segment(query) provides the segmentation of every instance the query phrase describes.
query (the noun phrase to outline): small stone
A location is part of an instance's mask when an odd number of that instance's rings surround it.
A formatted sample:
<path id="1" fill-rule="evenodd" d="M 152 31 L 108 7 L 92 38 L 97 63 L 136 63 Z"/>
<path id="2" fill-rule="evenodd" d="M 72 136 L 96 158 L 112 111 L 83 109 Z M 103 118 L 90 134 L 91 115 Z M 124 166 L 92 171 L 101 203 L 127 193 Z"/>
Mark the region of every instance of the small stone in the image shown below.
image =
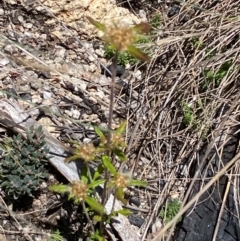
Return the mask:
<path id="1" fill-rule="evenodd" d="M 137 206 L 138 208 L 141 204 L 141 203 L 139 199 L 140 198 L 134 197 L 130 197 L 129 202 L 131 204 L 133 204 Z"/>
<path id="2" fill-rule="evenodd" d="M 72 117 L 72 111 L 68 110 L 64 110 L 65 113 L 70 117 Z"/>
<path id="3" fill-rule="evenodd" d="M 30 85 L 33 90 L 37 90 L 41 88 L 42 86 L 42 85 L 41 81 L 32 81 L 30 84 Z"/>
<path id="4" fill-rule="evenodd" d="M 41 104 L 42 100 L 42 98 L 38 95 L 33 95 L 32 98 L 32 102 L 36 104 Z"/>
<path id="5" fill-rule="evenodd" d="M 32 101 L 32 98 L 31 93 L 26 93 L 22 95 L 19 95 L 25 100 Z"/>
<path id="6" fill-rule="evenodd" d="M 38 199 L 34 199 L 32 205 L 33 209 L 36 210 L 40 210 L 42 206 L 42 204 L 40 200 Z M 39 214 L 39 212 L 33 212 L 34 217 L 35 216 L 38 216 Z"/>
<path id="7" fill-rule="evenodd" d="M 0 10 L 0 15 L 4 15 L 4 11 L 1 7 Z"/>
<path id="8" fill-rule="evenodd" d="M 137 80 L 141 80 L 142 78 L 142 72 L 139 70 L 137 70 L 137 71 L 133 73 L 133 75 Z"/>
<path id="9" fill-rule="evenodd" d="M 89 61 L 93 62 L 96 61 L 97 57 L 95 54 L 92 54 L 88 56 Z"/>
<path id="10" fill-rule="evenodd" d="M 32 29 L 33 25 L 32 23 L 26 23 L 22 25 L 24 26 L 24 27 L 28 29 Z"/>
<path id="11" fill-rule="evenodd" d="M 169 8 L 168 13 L 168 17 L 173 17 L 173 16 L 178 14 L 180 11 L 180 6 L 176 5 L 173 5 Z"/>
<path id="12" fill-rule="evenodd" d="M 7 85 L 11 84 L 11 80 L 8 76 L 7 78 L 5 78 L 2 82 L 3 85 Z"/>
<path id="13" fill-rule="evenodd" d="M 79 119 L 81 114 L 79 110 L 75 109 L 73 110 L 72 111 L 72 118 L 79 120 L 77 119 Z"/>
<path id="14" fill-rule="evenodd" d="M 131 224 L 136 226 L 140 228 L 144 223 L 145 221 L 144 219 L 134 214 L 133 214 L 129 216 L 128 217 L 129 221 Z"/>
<path id="15" fill-rule="evenodd" d="M 20 23 L 23 23 L 24 21 L 23 15 L 22 17 L 21 15 L 17 17 L 17 18 Z"/>
<path id="16" fill-rule="evenodd" d="M 83 143 L 90 143 L 92 140 L 89 138 L 84 138 L 83 141 Z"/>
<path id="17" fill-rule="evenodd" d="M 152 233 L 156 233 L 157 232 L 161 229 L 162 225 L 162 223 L 158 218 L 156 221 L 152 226 Z"/>
<path id="18" fill-rule="evenodd" d="M 104 57 L 104 52 L 106 52 L 102 49 L 96 49 L 95 52 L 98 56 L 103 57 Z"/>
<path id="19" fill-rule="evenodd" d="M 46 99 L 50 99 L 52 94 L 50 93 L 52 92 L 44 91 L 43 92 L 43 98 Z"/>
<path id="20" fill-rule="evenodd" d="M 145 11 L 143 10 L 139 10 L 139 14 L 140 18 L 145 19 L 147 19 L 147 16 Z"/>
<path id="21" fill-rule="evenodd" d="M 48 185 L 47 184 L 46 182 L 42 182 L 40 186 L 41 189 L 46 189 Z"/>
<path id="22" fill-rule="evenodd" d="M 18 87 L 18 91 L 21 92 L 25 92 L 23 93 L 29 92 L 29 88 L 30 89 L 28 84 L 25 84 L 21 85 L 21 83 Z"/>
<path id="23" fill-rule="evenodd" d="M 10 60 L 6 57 L 4 57 L 0 59 L 0 65 L 3 66 L 4 66 L 10 63 Z"/>
<path id="24" fill-rule="evenodd" d="M 15 89 L 13 88 L 8 88 L 7 90 L 6 88 L 7 98 L 15 98 L 13 99 L 17 100 L 17 93 Z"/>

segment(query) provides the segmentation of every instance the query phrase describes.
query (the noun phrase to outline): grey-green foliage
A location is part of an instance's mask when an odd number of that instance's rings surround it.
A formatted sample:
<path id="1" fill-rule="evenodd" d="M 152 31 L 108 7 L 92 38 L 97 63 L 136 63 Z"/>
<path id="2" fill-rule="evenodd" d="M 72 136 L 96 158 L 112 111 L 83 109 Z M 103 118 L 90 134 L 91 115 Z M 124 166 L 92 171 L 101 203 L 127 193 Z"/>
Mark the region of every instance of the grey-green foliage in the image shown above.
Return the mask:
<path id="1" fill-rule="evenodd" d="M 33 192 L 38 190 L 41 183 L 46 177 L 45 165 L 48 161 L 49 157 L 49 151 L 45 144 L 44 136 L 43 131 L 41 126 L 35 129 L 32 125 L 27 132 L 27 137 L 25 140 L 19 133 L 17 136 L 13 136 L 12 140 L 7 142 L 7 151 L 1 161 L 0 172 L 1 170 L 0 181 L 0 185 L 7 195 L 12 198 L 17 199 L 24 195 L 33 196 Z"/>

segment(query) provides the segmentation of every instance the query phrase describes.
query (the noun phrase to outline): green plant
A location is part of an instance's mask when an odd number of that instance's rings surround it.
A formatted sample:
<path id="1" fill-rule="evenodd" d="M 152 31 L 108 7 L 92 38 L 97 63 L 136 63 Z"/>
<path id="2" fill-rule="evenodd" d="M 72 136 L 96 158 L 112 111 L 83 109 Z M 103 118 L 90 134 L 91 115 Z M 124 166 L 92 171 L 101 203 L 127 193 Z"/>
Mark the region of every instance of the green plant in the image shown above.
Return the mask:
<path id="1" fill-rule="evenodd" d="M 122 123 L 116 130 L 112 130 L 113 109 L 114 97 L 114 91 L 117 63 L 120 53 L 127 52 L 136 58 L 142 61 L 147 61 L 150 59 L 147 54 L 134 46 L 134 44 L 139 38 L 140 33 L 146 33 L 150 30 L 150 26 L 144 22 L 132 27 L 128 27 L 118 23 L 114 23 L 108 27 L 88 16 L 88 19 L 95 27 L 104 32 L 103 38 L 106 44 L 109 45 L 114 54 L 113 58 L 112 79 L 110 95 L 110 100 L 108 126 L 108 130 L 103 131 L 95 125 L 94 127 L 95 131 L 99 137 L 100 143 L 97 148 L 91 143 L 80 144 L 75 142 L 75 151 L 74 155 L 66 159 L 66 161 L 74 161 L 80 159 L 84 160 L 85 166 L 80 171 L 80 180 L 74 182 L 69 185 L 53 185 L 48 188 L 51 190 L 60 193 L 68 193 L 69 199 L 73 199 L 75 203 L 81 203 L 85 215 L 89 222 L 91 230 L 90 240 L 105 240 L 105 227 L 110 221 L 114 217 L 118 215 L 128 215 L 132 212 L 126 209 L 114 210 L 115 203 L 117 199 L 126 204 L 127 202 L 124 197 L 124 189 L 129 186 L 146 186 L 146 182 L 138 180 L 134 180 L 128 175 L 120 171 L 122 170 L 117 171 L 112 162 L 116 159 L 124 163 L 127 159 L 124 150 L 126 146 L 124 139 L 124 134 L 126 123 Z M 105 205 L 108 199 L 110 193 L 114 198 L 110 213 L 105 210 Z M 95 162 L 98 167 L 92 171 L 90 167 L 90 162 Z M 102 188 L 101 197 L 96 191 L 97 188 Z M 93 225 L 93 221 L 99 223 L 99 229 Z"/>
<path id="2" fill-rule="evenodd" d="M 161 25 L 161 18 L 160 14 L 155 14 L 151 17 L 150 22 L 151 26 L 154 28 L 159 28 Z"/>
<path id="3" fill-rule="evenodd" d="M 212 89 L 218 87 L 223 79 L 227 74 L 229 70 L 232 65 L 232 61 L 230 60 L 222 64 L 218 70 L 216 71 L 214 71 L 210 69 L 205 69 L 204 72 L 205 81 L 200 85 L 200 90 L 201 92 L 205 91 L 209 88 Z"/>
<path id="4" fill-rule="evenodd" d="M 120 64 L 122 66 L 126 66 L 128 64 L 134 64 L 140 61 L 127 52 L 120 52 L 118 56 L 118 64 Z M 116 53 L 116 50 L 111 45 L 107 45 L 105 48 L 105 51 L 104 56 L 108 59 L 109 59 L 113 58 Z M 136 41 L 136 45 L 137 44 L 141 45 L 140 44 L 148 43 L 151 41 L 148 39 L 143 37 Z"/>
<path id="5" fill-rule="evenodd" d="M 33 196 L 33 192 L 37 191 L 42 181 L 46 178 L 46 174 L 44 166 L 48 161 L 49 158 L 48 153 L 49 151 L 45 144 L 43 131 L 41 126 L 35 130 L 32 125 L 26 133 L 26 140 L 19 134 L 17 136 L 13 136 L 12 140 L 9 139 L 5 141 L 5 149 L 7 151 L 1 161 L 1 165 L 0 167 L 1 173 L 0 177 L 1 183 L 0 185 L 8 196 L 17 199 L 22 196 L 25 195 Z"/>
<path id="6" fill-rule="evenodd" d="M 179 199 L 173 199 L 172 201 L 168 202 L 167 203 L 165 207 L 165 210 L 161 210 L 159 216 L 161 218 L 164 220 L 165 224 L 171 221 L 176 215 L 179 211 L 181 207 L 181 201 L 180 203 Z M 178 220 L 179 223 L 181 220 L 181 216 Z"/>
<path id="7" fill-rule="evenodd" d="M 187 102 L 182 102 L 182 107 L 183 119 L 183 123 L 187 126 L 192 126 L 194 129 L 196 126 L 196 118 L 193 108 L 186 103 Z"/>
<path id="8" fill-rule="evenodd" d="M 60 233 L 59 230 L 57 230 L 52 234 L 51 235 L 47 240 L 48 241 L 63 241 L 64 239 Z"/>

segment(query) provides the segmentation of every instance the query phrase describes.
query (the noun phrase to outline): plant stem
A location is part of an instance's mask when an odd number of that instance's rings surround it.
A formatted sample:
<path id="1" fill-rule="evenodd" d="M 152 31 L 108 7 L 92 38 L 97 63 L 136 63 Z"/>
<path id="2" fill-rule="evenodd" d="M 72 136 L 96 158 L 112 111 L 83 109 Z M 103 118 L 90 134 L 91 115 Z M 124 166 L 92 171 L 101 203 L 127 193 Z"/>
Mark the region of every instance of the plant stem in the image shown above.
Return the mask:
<path id="1" fill-rule="evenodd" d="M 90 225 L 91 229 L 94 234 L 95 230 L 93 226 L 92 222 L 88 214 L 88 211 L 87 210 L 84 202 L 80 202 L 82 203 L 83 210 Z"/>
<path id="2" fill-rule="evenodd" d="M 114 91 L 116 74 L 117 64 L 119 52 L 117 50 L 116 52 L 113 59 L 112 67 L 111 71 L 112 75 L 112 81 L 110 87 L 111 87 L 110 94 L 109 116 L 108 123 L 108 128 L 107 145 L 107 149 L 110 150 L 112 133 L 112 123 L 113 115 L 114 97 Z M 105 181 L 103 189 L 102 202 L 103 207 L 107 201 L 108 195 L 108 190 L 107 185 L 109 181 L 109 174 L 107 168 L 105 168 L 104 175 Z M 104 223 L 103 217 L 102 220 L 100 224 L 100 229 L 103 233 L 103 228 L 104 226 L 103 221 Z M 108 151 L 108 156 L 111 157 L 111 151 Z"/>
<path id="3" fill-rule="evenodd" d="M 110 146 L 111 140 L 112 121 L 113 117 L 113 112 L 114 98 L 114 94 L 115 80 L 116 76 L 117 62 L 119 53 L 117 50 L 116 52 L 113 59 L 112 68 L 111 70 L 112 74 L 112 82 L 110 88 L 111 86 L 110 99 L 109 114 L 108 127 L 109 131 L 107 143 L 109 147 Z"/>

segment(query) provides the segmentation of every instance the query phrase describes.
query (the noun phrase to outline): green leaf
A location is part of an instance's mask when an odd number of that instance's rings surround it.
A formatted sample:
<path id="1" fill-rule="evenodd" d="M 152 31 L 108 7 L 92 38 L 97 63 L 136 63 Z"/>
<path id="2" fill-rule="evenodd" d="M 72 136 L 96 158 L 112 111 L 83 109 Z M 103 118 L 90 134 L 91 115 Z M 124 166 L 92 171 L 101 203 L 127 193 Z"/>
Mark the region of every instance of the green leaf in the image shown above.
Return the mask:
<path id="1" fill-rule="evenodd" d="M 135 180 L 133 179 L 129 181 L 129 186 L 139 186 L 146 187 L 147 186 L 147 182 L 142 181 L 138 180 Z"/>
<path id="2" fill-rule="evenodd" d="M 103 24 L 99 22 L 88 16 L 86 16 L 86 17 L 90 23 L 91 23 L 98 29 L 102 31 L 105 31 L 106 30 L 106 26 Z"/>
<path id="3" fill-rule="evenodd" d="M 147 54 L 143 52 L 139 49 L 137 48 L 132 45 L 128 47 L 128 51 L 131 55 L 140 60 L 146 62 L 144 61 L 149 61 L 150 59 L 150 58 Z"/>
<path id="4" fill-rule="evenodd" d="M 103 179 L 95 181 L 94 181 L 89 184 L 88 187 L 90 188 L 94 188 L 99 186 L 105 182 L 105 180 Z"/>
<path id="5" fill-rule="evenodd" d="M 123 188 L 118 188 L 116 191 L 116 198 L 121 201 L 124 205 L 127 205 L 127 201 L 128 200 L 124 199 L 124 193 Z"/>
<path id="6" fill-rule="evenodd" d="M 94 125 L 93 126 L 93 127 L 95 131 L 95 132 L 100 138 L 104 138 L 105 137 L 103 133 L 98 126 Z"/>
<path id="7" fill-rule="evenodd" d="M 92 198 L 88 196 L 85 198 L 86 203 L 95 211 L 101 214 L 104 213 L 104 209 L 103 205 L 93 198 Z"/>
<path id="8" fill-rule="evenodd" d="M 82 174 L 80 174 L 82 182 L 86 184 L 87 184 L 89 179 L 88 174 L 87 167 L 85 166 L 81 168 L 80 173 Z"/>
<path id="9" fill-rule="evenodd" d="M 125 153 L 120 149 L 117 148 L 113 150 L 114 154 L 122 161 L 126 161 L 127 158 L 126 157 Z"/>
<path id="10" fill-rule="evenodd" d="M 102 218 L 102 217 L 98 215 L 94 215 L 93 218 L 93 220 L 97 222 L 101 222 Z"/>
<path id="11" fill-rule="evenodd" d="M 114 131 L 119 134 L 123 134 L 124 130 L 125 132 L 126 126 L 126 121 L 125 121 L 121 123 L 119 127 Z"/>
<path id="12" fill-rule="evenodd" d="M 104 168 L 103 164 L 99 164 L 96 171 L 94 173 L 93 180 L 95 180 L 103 173 L 104 169 Z"/>
<path id="13" fill-rule="evenodd" d="M 79 155 L 73 155 L 69 157 L 64 160 L 65 163 L 69 162 L 74 161 L 80 158 Z"/>
<path id="14" fill-rule="evenodd" d="M 69 191 L 71 191 L 71 187 L 67 185 L 59 184 L 57 185 L 51 185 L 48 187 L 50 191 L 61 193 L 71 192 Z"/>
<path id="15" fill-rule="evenodd" d="M 114 213 L 123 215 L 125 216 L 128 216 L 132 214 L 132 212 L 128 209 L 123 209 L 119 210 L 113 212 L 114 216 L 116 214 Z"/>
<path id="16" fill-rule="evenodd" d="M 102 159 L 103 163 L 106 168 L 107 168 L 110 173 L 114 175 L 115 173 L 116 175 L 116 171 L 117 172 L 115 168 L 111 162 L 111 161 L 108 156 L 104 155 L 103 154 Z"/>
<path id="17" fill-rule="evenodd" d="M 151 29 L 151 25 L 147 24 L 149 23 L 142 23 L 144 22 L 140 23 L 132 27 L 132 29 L 138 33 L 148 33 Z"/>

